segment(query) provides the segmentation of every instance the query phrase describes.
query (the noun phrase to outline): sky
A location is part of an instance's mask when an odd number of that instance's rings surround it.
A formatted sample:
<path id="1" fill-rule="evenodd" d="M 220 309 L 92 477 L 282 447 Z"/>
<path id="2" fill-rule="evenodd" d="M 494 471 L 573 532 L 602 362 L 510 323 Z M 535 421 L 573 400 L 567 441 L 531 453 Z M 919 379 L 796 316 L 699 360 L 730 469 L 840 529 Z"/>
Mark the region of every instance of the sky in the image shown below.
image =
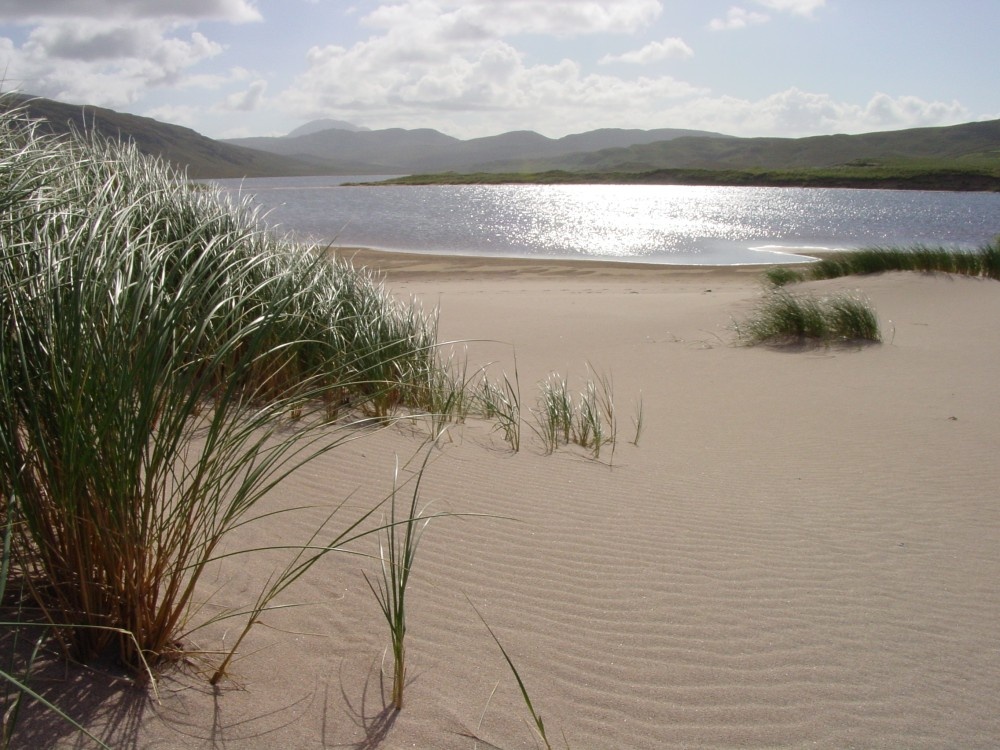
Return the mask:
<path id="1" fill-rule="evenodd" d="M 797 137 L 835 133 L 857 133 L 1000 119 L 999 0 L 490 0 L 0 0 L 0 64 L 4 69 L 2 88 L 74 103 L 95 105 L 184 125 L 212 138 L 282 135 L 315 118 L 333 118 L 369 128 L 433 128 L 461 139 L 515 130 L 533 130 L 553 138 L 600 128 L 690 128 L 743 136 Z"/>

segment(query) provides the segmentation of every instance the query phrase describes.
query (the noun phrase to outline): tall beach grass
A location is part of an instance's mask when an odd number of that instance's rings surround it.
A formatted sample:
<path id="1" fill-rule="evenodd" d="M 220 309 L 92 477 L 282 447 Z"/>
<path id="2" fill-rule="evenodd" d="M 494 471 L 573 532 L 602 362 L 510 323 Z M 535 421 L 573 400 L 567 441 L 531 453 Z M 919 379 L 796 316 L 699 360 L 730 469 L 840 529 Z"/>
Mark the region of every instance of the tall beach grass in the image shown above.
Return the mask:
<path id="1" fill-rule="evenodd" d="M 71 659 L 85 661 L 109 655 L 141 678 L 183 656 L 190 633 L 226 617 L 242 617 L 242 629 L 209 680 L 217 684 L 247 633 L 276 597 L 326 554 L 369 534 L 382 534 L 381 577 L 372 584 L 393 636 L 397 707 L 401 705 L 405 673 L 405 590 L 420 530 L 430 517 L 417 513 L 417 484 L 405 519 L 396 517 L 395 492 L 387 499 L 389 518 L 381 526 L 370 522 L 379 505 L 342 520 L 339 505 L 307 541 L 275 543 L 293 553 L 287 567 L 262 584 L 256 603 L 209 617 L 197 602 L 199 581 L 210 565 L 224 557 L 255 552 L 228 549 L 231 531 L 269 516 L 260 500 L 301 465 L 357 436 L 350 419 L 385 424 L 399 417 L 430 415 L 432 434 L 474 412 L 492 420 L 514 453 L 520 449 L 522 417 L 518 370 L 491 379 L 484 367 L 470 375 L 464 358 L 439 353 L 436 313 L 391 296 L 375 275 L 273 235 L 249 202 L 231 199 L 209 187 L 195 187 L 162 161 L 141 156 L 134 146 L 80 135 L 70 138 L 46 136 L 18 109 L 0 107 L 0 527 L 0 596 L 16 581 L 23 618 L 0 622 L 0 630 L 16 635 L 35 624 Z M 617 433 L 610 378 L 589 379 L 560 435 L 592 449 L 595 459 Z M 0 666 L 1 747 L 14 729 L 4 706 L 32 693 L 29 672 L 18 674 Z M 635 443 L 641 431 L 640 401 Z"/>
<path id="2" fill-rule="evenodd" d="M 69 656 L 85 661 L 110 650 L 137 674 L 180 653 L 198 580 L 229 531 L 254 518 L 259 499 L 293 469 L 351 436 L 327 426 L 340 404 L 384 419 L 404 406 L 435 369 L 435 317 L 390 296 L 374 276 L 273 236 L 247 203 L 228 201 L 213 189 L 192 189 L 182 175 L 130 146 L 82 136 L 68 139 L 44 136 L 18 110 L 0 112 L 0 373 L 0 495 L 5 523 L 12 523 L 11 573 L 23 582 Z M 290 414 L 301 419 L 294 430 L 283 429 Z"/>
<path id="3" fill-rule="evenodd" d="M 797 264 L 793 267 L 787 266 L 774 266 L 764 271 L 764 277 L 770 285 L 778 287 L 797 282 L 837 278 L 849 275 L 864 275 L 894 271 L 935 272 L 986 278 L 1000 280 L 1000 235 L 991 243 L 985 244 L 974 250 L 967 250 L 921 245 L 906 247 L 871 247 L 835 253 L 807 265 Z"/>
<path id="4" fill-rule="evenodd" d="M 873 247 L 837 253 L 808 266 L 807 278 L 826 279 L 855 274 L 869 274 L 893 271 L 938 272 L 981 277 L 1000 280 L 1000 236 L 993 243 L 984 245 L 976 250 L 960 250 L 920 245 L 909 247 Z"/>
<path id="5" fill-rule="evenodd" d="M 737 336 L 743 342 L 750 345 L 763 343 L 780 344 L 879 342 L 881 337 L 877 316 L 869 301 L 855 294 L 842 293 L 820 298 L 809 294 L 792 294 L 781 287 L 764 294 L 753 313 L 746 320 L 736 323 Z"/>

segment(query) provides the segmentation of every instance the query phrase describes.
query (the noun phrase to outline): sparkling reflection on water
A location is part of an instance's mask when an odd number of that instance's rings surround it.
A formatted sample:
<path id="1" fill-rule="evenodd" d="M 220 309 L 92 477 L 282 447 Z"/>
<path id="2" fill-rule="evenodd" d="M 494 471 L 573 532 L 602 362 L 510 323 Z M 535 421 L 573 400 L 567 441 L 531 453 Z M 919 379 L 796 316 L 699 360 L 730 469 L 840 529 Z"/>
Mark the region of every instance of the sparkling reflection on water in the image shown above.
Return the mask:
<path id="1" fill-rule="evenodd" d="M 1000 195 L 987 193 L 822 189 L 624 185 L 498 185 L 383 187 L 342 187 L 339 183 L 352 178 L 321 177 L 217 181 L 227 189 L 248 194 L 268 212 L 268 222 L 303 239 L 345 246 L 362 246 L 405 251 L 546 258 L 577 258 L 662 263 L 746 264 L 803 258 L 811 251 L 878 245 L 943 245 L 970 249 L 990 241 L 1000 232 Z"/>

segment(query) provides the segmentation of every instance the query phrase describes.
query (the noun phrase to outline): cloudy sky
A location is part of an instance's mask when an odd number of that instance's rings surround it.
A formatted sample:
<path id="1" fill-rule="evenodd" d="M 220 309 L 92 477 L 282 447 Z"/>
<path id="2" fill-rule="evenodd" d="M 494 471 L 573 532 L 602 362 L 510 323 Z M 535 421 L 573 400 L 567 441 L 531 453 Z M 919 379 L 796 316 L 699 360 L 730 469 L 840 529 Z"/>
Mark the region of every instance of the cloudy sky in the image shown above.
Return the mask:
<path id="1" fill-rule="evenodd" d="M 462 139 L 528 128 L 552 137 L 603 127 L 686 127 L 747 136 L 795 136 L 894 129 L 1000 118 L 997 45 L 1000 12 L 997 0 L 447 0 L 0 0 L 0 55 L 5 88 L 76 103 L 89 103 L 185 125 L 213 138 L 283 134 L 312 119 L 329 116 L 372 128 L 431 127 Z"/>

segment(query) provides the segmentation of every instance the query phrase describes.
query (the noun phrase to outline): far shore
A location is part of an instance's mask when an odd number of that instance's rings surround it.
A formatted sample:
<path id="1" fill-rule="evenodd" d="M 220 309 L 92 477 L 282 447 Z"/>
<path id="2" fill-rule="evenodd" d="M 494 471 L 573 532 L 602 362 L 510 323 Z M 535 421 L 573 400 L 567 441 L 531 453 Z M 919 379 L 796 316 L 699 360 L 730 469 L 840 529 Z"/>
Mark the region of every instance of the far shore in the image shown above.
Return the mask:
<path id="1" fill-rule="evenodd" d="M 1000 175 L 995 167 L 970 165 L 952 161 L 935 166 L 883 165 L 844 165 L 829 167 L 807 167 L 796 169 L 708 169 L 672 168 L 635 171 L 588 172 L 561 170 L 497 173 L 492 172 L 415 174 L 373 182 L 361 182 L 348 184 L 401 185 L 520 184 L 635 184 L 692 186 L 837 188 L 907 190 L 930 190 L 964 192 L 1000 192 Z"/>

